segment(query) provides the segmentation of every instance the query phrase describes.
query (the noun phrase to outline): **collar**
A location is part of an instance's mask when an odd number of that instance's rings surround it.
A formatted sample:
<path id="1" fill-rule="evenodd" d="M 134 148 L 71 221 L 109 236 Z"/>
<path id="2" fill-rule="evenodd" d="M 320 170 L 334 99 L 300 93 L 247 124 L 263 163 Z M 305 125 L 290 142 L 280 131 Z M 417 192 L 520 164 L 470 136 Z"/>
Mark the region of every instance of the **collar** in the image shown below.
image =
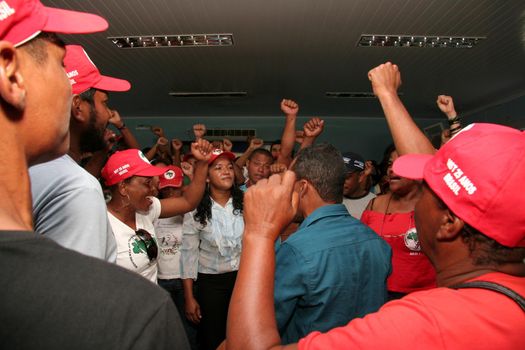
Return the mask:
<path id="1" fill-rule="evenodd" d="M 317 221 L 323 218 L 333 216 L 348 216 L 349 214 L 347 208 L 342 204 L 331 204 L 322 206 L 313 211 L 308 217 L 306 217 L 297 230 L 305 228 L 311 225 Z"/>

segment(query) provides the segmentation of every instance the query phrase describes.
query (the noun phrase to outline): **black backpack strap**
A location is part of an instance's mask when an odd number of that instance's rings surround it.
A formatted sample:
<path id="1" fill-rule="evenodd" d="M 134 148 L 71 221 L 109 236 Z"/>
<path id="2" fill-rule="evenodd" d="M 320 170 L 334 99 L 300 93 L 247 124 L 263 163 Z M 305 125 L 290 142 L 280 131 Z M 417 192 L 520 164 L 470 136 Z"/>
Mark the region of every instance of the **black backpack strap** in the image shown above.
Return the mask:
<path id="1" fill-rule="evenodd" d="M 474 281 L 470 282 L 466 282 L 449 287 L 453 289 L 468 288 L 478 288 L 491 290 L 505 295 L 513 300 L 520 306 L 523 311 L 525 311 L 525 300 L 522 296 L 511 289 L 507 287 L 493 282 L 483 281 Z"/>

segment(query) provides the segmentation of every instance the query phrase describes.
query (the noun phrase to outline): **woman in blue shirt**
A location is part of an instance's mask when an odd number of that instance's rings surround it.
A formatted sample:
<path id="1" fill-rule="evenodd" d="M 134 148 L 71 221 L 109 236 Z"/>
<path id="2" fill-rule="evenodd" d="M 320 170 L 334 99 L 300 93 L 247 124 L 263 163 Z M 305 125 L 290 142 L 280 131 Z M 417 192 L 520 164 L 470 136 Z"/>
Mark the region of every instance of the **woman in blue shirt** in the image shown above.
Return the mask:
<path id="1" fill-rule="evenodd" d="M 199 325 L 198 336 L 200 349 L 215 349 L 225 339 L 227 312 L 239 264 L 243 229 L 244 225 L 242 214 L 243 193 L 235 184 L 234 167 L 233 162 L 235 158 L 234 154 L 215 149 L 209 161 L 208 185 L 203 198 L 196 210 L 185 215 L 183 225 L 183 240 L 181 261 L 182 275 L 184 286 L 185 308 L 186 317 L 191 321 Z M 196 279 L 197 293 L 193 294 L 193 284 Z"/>

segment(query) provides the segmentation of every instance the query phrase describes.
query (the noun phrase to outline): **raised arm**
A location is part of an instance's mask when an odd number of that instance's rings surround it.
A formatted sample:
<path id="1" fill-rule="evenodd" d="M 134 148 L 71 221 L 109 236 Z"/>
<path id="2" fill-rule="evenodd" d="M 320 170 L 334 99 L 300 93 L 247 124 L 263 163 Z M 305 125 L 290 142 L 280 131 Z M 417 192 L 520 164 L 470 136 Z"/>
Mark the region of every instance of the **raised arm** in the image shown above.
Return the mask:
<path id="1" fill-rule="evenodd" d="M 111 118 L 109 119 L 109 123 L 115 126 L 118 130 L 122 137 L 125 144 L 128 148 L 135 149 L 140 149 L 140 146 L 137 140 L 133 134 L 130 129 L 128 129 L 121 117 L 118 111 L 114 110 L 111 110 Z"/>
<path id="2" fill-rule="evenodd" d="M 281 110 L 286 116 L 286 120 L 281 139 L 281 151 L 279 156 L 277 160 L 277 163 L 285 164 L 288 167 L 292 160 L 292 153 L 295 143 L 296 122 L 297 116 L 299 109 L 299 105 L 295 101 L 288 99 L 283 99 L 280 104 Z"/>
<path id="3" fill-rule="evenodd" d="M 322 132 L 324 128 L 324 120 L 319 118 L 315 117 L 309 120 L 303 127 L 303 138 L 300 149 L 306 148 L 314 143 L 317 138 Z"/>
<path id="4" fill-rule="evenodd" d="M 397 151 L 399 155 L 411 153 L 428 154 L 432 154 L 436 151 L 428 139 L 415 123 L 399 98 L 397 92 L 398 89 L 401 84 L 401 76 L 397 65 L 387 62 L 369 71 L 368 77 L 371 82 L 374 93 L 378 98 L 383 109 Z"/>
<path id="5" fill-rule="evenodd" d="M 453 98 L 451 96 L 443 95 L 439 95 L 436 102 L 439 109 L 446 115 L 449 127 L 449 128 L 443 131 L 442 138 L 442 145 L 446 143 L 450 138 L 456 134 L 462 129 L 460 116 L 458 116 L 454 106 Z"/>
<path id="6" fill-rule="evenodd" d="M 235 164 L 239 167 L 241 168 L 245 166 L 247 160 L 250 156 L 251 154 L 254 150 L 263 146 L 264 142 L 262 139 L 257 138 L 253 138 L 251 139 L 250 139 L 248 148 L 245 151 L 236 161 Z"/>
<path id="7" fill-rule="evenodd" d="M 191 150 L 193 155 L 197 160 L 192 181 L 190 185 L 185 188 L 182 197 L 172 197 L 161 200 L 161 218 L 170 217 L 183 214 L 195 209 L 202 198 L 205 189 L 208 170 L 208 160 L 210 159 L 212 148 L 211 144 L 202 138 L 191 144 Z"/>
<path id="8" fill-rule="evenodd" d="M 244 200 L 244 212 L 245 226 L 240 266 L 228 313 L 226 348 L 243 350 L 260 349 L 296 349 L 296 345 L 281 346 L 275 317 L 274 304 L 274 278 L 275 260 L 274 243 L 279 234 L 293 218 L 297 210 L 298 196 L 293 191 L 295 180 L 295 174 L 289 170 L 282 175 L 273 175 L 267 180 L 260 180 L 246 192 Z"/>

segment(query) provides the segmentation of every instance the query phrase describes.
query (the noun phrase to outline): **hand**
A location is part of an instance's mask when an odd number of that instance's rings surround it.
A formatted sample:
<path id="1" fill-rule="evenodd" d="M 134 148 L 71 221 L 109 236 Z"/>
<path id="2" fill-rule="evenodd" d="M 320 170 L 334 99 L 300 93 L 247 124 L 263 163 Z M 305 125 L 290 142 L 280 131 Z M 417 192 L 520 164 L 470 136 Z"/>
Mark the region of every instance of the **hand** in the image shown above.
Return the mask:
<path id="1" fill-rule="evenodd" d="M 451 119 L 457 116 L 457 114 L 455 110 L 453 101 L 452 97 L 445 95 L 439 95 L 436 102 L 438 107 L 443 113 L 447 115 L 447 118 Z"/>
<path id="2" fill-rule="evenodd" d="M 106 146 L 105 150 L 107 151 L 111 150 L 116 143 L 117 142 L 115 133 L 109 129 L 105 129 L 104 135 L 104 139 L 106 144 Z"/>
<path id="3" fill-rule="evenodd" d="M 299 110 L 299 106 L 295 101 L 288 99 L 283 99 L 281 102 L 280 107 L 282 112 L 286 115 L 291 115 L 296 116 Z"/>
<path id="4" fill-rule="evenodd" d="M 373 91 L 375 95 L 379 97 L 380 95 L 387 94 L 393 94 L 397 95 L 397 91 L 401 84 L 401 76 L 397 65 L 387 62 L 388 63 L 382 64 L 368 72 L 368 77 L 372 84 Z"/>
<path id="5" fill-rule="evenodd" d="M 183 142 L 179 139 L 172 139 L 171 142 L 172 147 L 176 152 L 177 150 L 179 153 L 183 146 Z"/>
<path id="6" fill-rule="evenodd" d="M 164 132 L 162 128 L 158 126 L 155 126 L 151 127 L 151 130 L 154 134 L 155 135 L 160 138 L 165 136 Z"/>
<path id="7" fill-rule="evenodd" d="M 203 137 L 206 133 L 206 126 L 203 124 L 196 124 L 194 125 L 193 126 L 193 132 L 196 140 L 197 140 Z"/>
<path id="8" fill-rule="evenodd" d="M 188 162 L 181 162 L 181 168 L 184 174 L 190 178 L 191 179 L 193 178 L 193 174 L 194 170 L 192 165 Z"/>
<path id="9" fill-rule="evenodd" d="M 108 122 L 118 128 L 122 128 L 124 124 L 122 120 L 118 111 L 114 110 L 110 110 L 111 117 L 109 118 Z"/>
<path id="10" fill-rule="evenodd" d="M 299 198 L 298 193 L 294 191 L 295 177 L 295 173 L 291 171 L 287 171 L 282 175 L 273 175 L 268 179 L 259 180 L 255 185 L 251 186 L 245 194 L 244 199 L 243 215 L 245 222 L 245 235 L 254 235 L 271 239 L 273 241 L 277 238 L 282 231 L 292 220 L 295 216 L 297 211 Z"/>
<path id="11" fill-rule="evenodd" d="M 302 144 L 305 134 L 304 136 L 304 131 L 300 130 L 296 130 L 296 133 L 295 140 L 298 144 Z"/>
<path id="12" fill-rule="evenodd" d="M 447 143 L 450 139 L 451 138 L 451 134 L 450 129 L 444 129 L 441 133 L 441 146 L 442 146 Z"/>
<path id="13" fill-rule="evenodd" d="M 200 305 L 198 303 L 195 299 L 196 298 L 188 298 L 185 302 L 185 314 L 188 320 L 189 320 L 195 324 L 199 324 L 202 317 L 200 309 Z"/>
<path id="14" fill-rule="evenodd" d="M 197 140 L 191 144 L 191 152 L 195 158 L 199 161 L 206 161 L 206 162 L 210 159 L 213 148 L 211 144 L 206 140 L 201 138 Z"/>
<path id="15" fill-rule="evenodd" d="M 315 117 L 311 119 L 306 123 L 305 124 L 303 128 L 304 133 L 304 137 L 314 138 L 318 136 L 322 133 L 324 126 L 324 121 L 319 118 Z"/>
<path id="16" fill-rule="evenodd" d="M 254 150 L 263 146 L 264 143 L 262 139 L 258 138 L 252 138 L 250 141 L 249 148 L 253 150 Z"/>
<path id="17" fill-rule="evenodd" d="M 223 150 L 226 151 L 231 152 L 233 146 L 232 141 L 226 138 L 224 139 L 223 140 Z"/>
<path id="18" fill-rule="evenodd" d="M 270 170 L 272 174 L 279 174 L 284 172 L 287 170 L 287 166 L 285 164 L 279 163 L 274 163 L 270 166 Z"/>

